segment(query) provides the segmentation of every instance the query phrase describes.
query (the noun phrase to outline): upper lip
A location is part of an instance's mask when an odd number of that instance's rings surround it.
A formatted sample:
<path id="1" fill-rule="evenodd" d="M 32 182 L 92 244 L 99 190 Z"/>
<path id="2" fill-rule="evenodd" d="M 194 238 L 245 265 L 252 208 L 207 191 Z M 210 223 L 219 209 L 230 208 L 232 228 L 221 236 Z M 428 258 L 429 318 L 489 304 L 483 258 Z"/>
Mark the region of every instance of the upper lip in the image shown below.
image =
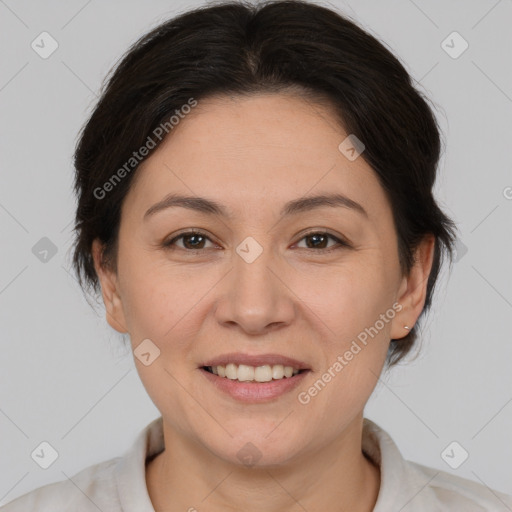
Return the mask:
<path id="1" fill-rule="evenodd" d="M 238 365 L 243 364 L 256 367 L 266 365 L 277 365 L 290 366 L 296 369 L 303 370 L 310 368 L 305 362 L 289 357 L 278 354 L 265 354 L 253 355 L 242 353 L 227 353 L 208 360 L 200 366 L 225 366 L 230 363 L 233 363 Z"/>

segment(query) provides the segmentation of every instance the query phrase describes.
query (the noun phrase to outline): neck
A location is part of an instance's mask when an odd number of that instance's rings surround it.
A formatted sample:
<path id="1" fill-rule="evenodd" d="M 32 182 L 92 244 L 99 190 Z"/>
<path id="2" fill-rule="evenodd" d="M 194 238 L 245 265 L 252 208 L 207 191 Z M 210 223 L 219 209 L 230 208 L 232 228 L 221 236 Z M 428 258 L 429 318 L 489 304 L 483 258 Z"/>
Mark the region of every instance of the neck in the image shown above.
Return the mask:
<path id="1" fill-rule="evenodd" d="M 380 469 L 365 457 L 361 450 L 362 420 L 360 415 L 340 435 L 329 444 L 302 454 L 286 464 L 269 467 L 248 467 L 237 465 L 219 458 L 199 445 L 168 427 L 164 421 L 164 437 L 166 449 L 146 465 L 146 481 L 150 497 L 156 512 L 191 511 L 205 509 L 213 512 L 247 510 L 247 504 L 251 503 L 250 510 L 256 512 L 290 512 L 301 509 L 310 512 L 348 510 L 352 512 L 371 512 L 376 502 L 380 485 Z"/>

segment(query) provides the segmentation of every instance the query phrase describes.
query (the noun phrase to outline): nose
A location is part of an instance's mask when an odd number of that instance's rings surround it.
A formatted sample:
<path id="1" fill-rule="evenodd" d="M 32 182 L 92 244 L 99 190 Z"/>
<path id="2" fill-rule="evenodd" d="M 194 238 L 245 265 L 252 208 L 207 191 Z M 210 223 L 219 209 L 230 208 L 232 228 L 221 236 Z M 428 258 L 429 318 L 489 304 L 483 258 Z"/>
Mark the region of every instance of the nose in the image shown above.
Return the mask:
<path id="1" fill-rule="evenodd" d="M 225 326 L 238 327 L 246 333 L 254 335 L 268 332 L 277 328 L 291 324 L 295 315 L 294 294 L 286 283 L 286 278 L 275 255 L 272 251 L 265 248 L 259 256 L 253 261 L 247 260 L 235 253 L 233 257 L 233 267 L 223 284 L 221 295 L 218 301 L 215 314 L 218 322 Z"/>

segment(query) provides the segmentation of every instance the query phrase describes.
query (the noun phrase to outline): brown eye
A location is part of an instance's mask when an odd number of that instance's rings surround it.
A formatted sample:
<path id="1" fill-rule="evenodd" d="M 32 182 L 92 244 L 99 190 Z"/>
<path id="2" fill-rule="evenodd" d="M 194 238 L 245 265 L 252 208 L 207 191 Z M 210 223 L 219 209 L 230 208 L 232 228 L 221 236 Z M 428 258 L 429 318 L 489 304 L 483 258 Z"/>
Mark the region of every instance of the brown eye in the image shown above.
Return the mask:
<path id="1" fill-rule="evenodd" d="M 327 232 L 312 232 L 305 235 L 300 241 L 306 240 L 306 247 L 300 247 L 310 250 L 317 250 L 317 252 L 329 252 L 344 247 L 350 246 L 347 242 Z M 189 231 L 180 234 L 164 244 L 164 247 L 169 249 L 178 248 L 186 251 L 203 250 L 209 248 L 204 246 L 207 242 L 211 242 L 210 238 L 200 231 Z M 329 246 L 329 240 L 334 241 L 333 245 Z M 182 241 L 181 245 L 177 244 L 178 241 Z"/>
<path id="2" fill-rule="evenodd" d="M 350 245 L 339 238 L 327 232 L 312 232 L 305 235 L 301 240 L 306 240 L 306 249 L 317 249 L 326 252 L 337 249 L 341 247 L 347 247 Z M 336 243 L 334 245 L 328 246 L 329 239 L 333 240 Z"/>
<path id="3" fill-rule="evenodd" d="M 182 240 L 184 245 L 176 247 L 186 250 L 200 250 L 205 249 L 204 243 L 211 240 L 203 233 L 196 231 L 190 231 L 188 232 L 182 233 L 169 241 L 165 243 L 165 247 L 170 248 L 175 245 L 177 241 Z"/>

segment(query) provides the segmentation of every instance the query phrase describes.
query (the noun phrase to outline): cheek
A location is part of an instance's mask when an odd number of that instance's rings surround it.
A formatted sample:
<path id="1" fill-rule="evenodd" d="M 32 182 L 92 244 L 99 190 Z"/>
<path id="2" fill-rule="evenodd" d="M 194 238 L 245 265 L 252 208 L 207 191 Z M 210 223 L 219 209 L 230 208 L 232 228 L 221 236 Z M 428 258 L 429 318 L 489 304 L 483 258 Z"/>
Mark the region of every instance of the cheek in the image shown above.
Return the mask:
<path id="1" fill-rule="evenodd" d="M 337 278 L 309 281 L 317 285 L 302 288 L 301 297 L 315 315 L 309 315 L 316 323 L 315 331 L 324 333 L 319 338 L 322 342 L 324 357 L 323 367 L 316 376 L 328 382 L 329 391 L 323 395 L 327 406 L 330 400 L 343 410 L 359 404 L 371 394 L 384 363 L 389 343 L 391 324 L 396 313 L 393 307 L 393 291 L 386 278 L 386 271 L 377 263 L 372 267 L 369 263 L 358 268 L 354 265 L 350 270 L 339 270 Z"/>
<path id="2" fill-rule="evenodd" d="M 119 268 L 122 284 L 123 306 L 130 334 L 135 338 L 152 338 L 162 341 L 185 327 L 190 322 L 181 322 L 186 316 L 188 320 L 194 317 L 194 313 L 200 300 L 214 285 L 217 279 L 212 272 L 205 272 L 192 265 L 188 268 L 182 265 L 173 265 L 149 252 L 131 250 L 127 249 L 123 261 Z"/>
<path id="3" fill-rule="evenodd" d="M 363 330 L 373 325 L 392 305 L 394 296 L 392 287 L 386 276 L 390 274 L 379 262 L 366 257 L 360 257 L 357 262 L 353 261 L 339 267 L 312 272 L 307 278 L 297 279 L 293 286 L 297 294 L 327 327 L 328 337 L 341 344 L 354 338 Z M 390 328 L 387 322 L 383 330 Z"/>

